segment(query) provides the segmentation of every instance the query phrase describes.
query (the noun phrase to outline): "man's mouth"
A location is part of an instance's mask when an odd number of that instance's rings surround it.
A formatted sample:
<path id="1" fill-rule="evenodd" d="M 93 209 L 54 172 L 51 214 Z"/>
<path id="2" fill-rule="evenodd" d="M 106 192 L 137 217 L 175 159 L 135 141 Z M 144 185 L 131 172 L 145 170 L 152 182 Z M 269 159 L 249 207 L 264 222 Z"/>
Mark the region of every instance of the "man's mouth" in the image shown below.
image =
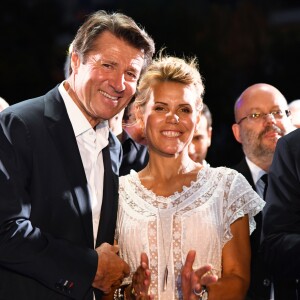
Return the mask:
<path id="1" fill-rule="evenodd" d="M 268 126 L 270 127 L 266 127 L 263 131 L 262 133 L 261 131 L 260 137 L 274 138 L 275 137 L 284 135 L 283 134 L 283 133 L 281 129 L 275 126 Z"/>
<path id="2" fill-rule="evenodd" d="M 109 95 L 109 94 L 101 90 L 99 90 L 100 93 L 107 98 L 111 99 L 112 100 L 116 101 L 120 98 L 118 97 Z"/>
<path id="3" fill-rule="evenodd" d="M 264 136 L 264 137 L 271 138 L 278 136 L 282 136 L 276 131 L 269 131 L 265 133 Z"/>
<path id="4" fill-rule="evenodd" d="M 181 135 L 181 133 L 177 131 L 164 131 L 160 132 L 163 133 L 161 134 L 167 137 L 177 137 Z"/>

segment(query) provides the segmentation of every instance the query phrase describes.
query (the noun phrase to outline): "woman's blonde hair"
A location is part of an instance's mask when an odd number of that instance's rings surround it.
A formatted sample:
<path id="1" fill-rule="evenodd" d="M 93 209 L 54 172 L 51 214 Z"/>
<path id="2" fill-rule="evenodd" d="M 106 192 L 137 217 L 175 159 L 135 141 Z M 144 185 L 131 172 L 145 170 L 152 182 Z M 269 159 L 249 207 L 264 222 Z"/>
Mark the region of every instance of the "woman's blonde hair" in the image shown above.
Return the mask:
<path id="1" fill-rule="evenodd" d="M 150 95 L 152 91 L 152 87 L 158 82 L 164 82 L 169 81 L 181 83 L 187 85 L 193 86 L 197 95 L 196 106 L 199 111 L 202 109 L 202 100 L 204 93 L 204 86 L 202 78 L 198 70 L 198 65 L 196 57 L 185 59 L 172 56 L 164 55 L 163 56 L 161 51 L 158 56 L 148 67 L 145 72 L 141 77 L 138 85 L 137 92 L 135 100 L 135 106 L 138 110 L 144 106 L 149 100 Z"/>

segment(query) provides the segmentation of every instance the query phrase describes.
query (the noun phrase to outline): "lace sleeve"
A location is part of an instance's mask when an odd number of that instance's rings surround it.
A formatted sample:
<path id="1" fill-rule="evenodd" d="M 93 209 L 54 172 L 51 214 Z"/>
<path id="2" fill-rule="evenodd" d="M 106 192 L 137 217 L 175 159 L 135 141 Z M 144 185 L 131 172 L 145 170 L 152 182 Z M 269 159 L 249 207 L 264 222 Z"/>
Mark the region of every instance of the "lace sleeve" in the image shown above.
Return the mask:
<path id="1" fill-rule="evenodd" d="M 249 230 L 251 234 L 256 227 L 256 223 L 253 217 L 262 210 L 265 204 L 265 203 L 252 188 L 248 182 L 243 175 L 233 170 L 228 174 L 224 198 L 224 231 L 224 236 L 223 245 L 232 238 L 232 234 L 230 229 L 230 225 L 239 218 L 243 217 L 244 215 L 248 214 L 249 220 Z"/>
<path id="2" fill-rule="evenodd" d="M 119 179 L 119 193 L 118 210 L 117 219 L 115 232 L 114 237 L 114 238 L 117 242 L 119 239 L 119 227 L 121 215 L 121 205 L 122 197 L 124 196 L 125 190 L 125 176 L 120 176 Z"/>

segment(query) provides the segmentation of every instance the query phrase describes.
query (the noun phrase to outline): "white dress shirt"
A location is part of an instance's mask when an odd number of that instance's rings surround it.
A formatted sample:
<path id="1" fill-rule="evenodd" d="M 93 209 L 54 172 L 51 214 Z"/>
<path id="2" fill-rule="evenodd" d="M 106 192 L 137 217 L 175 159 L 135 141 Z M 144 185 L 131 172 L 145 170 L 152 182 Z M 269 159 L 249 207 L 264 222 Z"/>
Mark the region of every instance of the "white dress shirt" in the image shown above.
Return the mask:
<path id="1" fill-rule="evenodd" d="M 256 190 L 260 197 L 263 198 L 265 184 L 261 178 L 266 172 L 256 165 L 246 157 L 246 160 L 248 165 L 251 172 L 252 177 L 255 185 L 256 186 Z"/>
<path id="2" fill-rule="evenodd" d="M 59 87 L 59 91 L 63 99 L 66 106 L 67 112 L 71 122 L 77 142 L 81 157 L 87 179 L 89 195 L 91 200 L 92 215 L 93 221 L 93 226 L 94 246 L 95 244 L 100 220 L 100 216 L 103 194 L 104 171 L 102 149 L 108 145 L 109 130 L 107 121 L 102 122 L 96 126 L 96 130 L 93 129 L 88 121 L 75 103 L 65 89 L 63 83 Z"/>

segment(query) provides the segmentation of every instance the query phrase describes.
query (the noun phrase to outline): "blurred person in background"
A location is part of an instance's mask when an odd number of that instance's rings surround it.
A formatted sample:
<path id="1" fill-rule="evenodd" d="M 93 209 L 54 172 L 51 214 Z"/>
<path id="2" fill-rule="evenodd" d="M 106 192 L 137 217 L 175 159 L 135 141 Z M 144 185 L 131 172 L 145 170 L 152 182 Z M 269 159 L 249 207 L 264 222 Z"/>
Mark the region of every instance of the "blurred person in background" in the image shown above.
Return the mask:
<path id="1" fill-rule="evenodd" d="M 290 102 L 288 106 L 290 111 L 291 111 L 291 118 L 292 122 L 295 127 L 300 128 L 300 99 L 296 99 L 298 100 L 292 100 L 294 101 Z"/>
<path id="2" fill-rule="evenodd" d="M 134 103 L 133 105 L 134 97 L 129 104 L 118 114 L 109 120 L 109 127 L 118 138 L 122 145 L 122 160 L 119 172 L 120 176 L 129 174 L 131 169 L 135 170 L 137 173 L 141 170 L 147 165 L 149 157 L 147 147 L 144 145 L 137 142 L 144 139 L 144 135 L 138 124 L 135 119 L 129 114 L 134 114 Z M 130 132 L 133 133 L 136 139 L 132 138 L 128 132 L 128 128 L 132 129 Z M 133 130 L 133 128 L 134 127 L 137 129 Z"/>
<path id="3" fill-rule="evenodd" d="M 189 146 L 189 155 L 195 162 L 199 162 L 200 163 L 204 166 L 208 165 L 207 161 L 205 159 L 207 154 L 208 148 L 209 148 L 211 144 L 212 132 L 212 116 L 210 111 L 208 107 L 204 102 L 203 104 L 203 108 L 201 112 L 201 116 L 197 125 L 196 128 L 191 144 Z"/>
<path id="4" fill-rule="evenodd" d="M 0 111 L 4 110 L 5 108 L 9 107 L 9 105 L 7 101 L 5 101 L 1 96 L 0 99 Z"/>
<path id="5" fill-rule="evenodd" d="M 273 86 L 263 83 L 259 83 L 251 86 L 244 90 L 235 103 L 234 108 L 235 122 L 232 126 L 233 133 L 235 138 L 242 146 L 243 151 L 245 155 L 241 161 L 232 168 L 244 175 L 255 191 L 264 199 L 265 197 L 266 177 L 272 162 L 276 145 L 279 138 L 285 135 L 294 129 L 291 120 L 287 102 L 285 98 L 279 90 Z M 249 289 L 247 295 L 247 300 L 268 300 L 273 299 L 272 290 L 272 279 L 267 267 L 264 263 L 260 251 L 260 243 L 262 220 L 262 212 L 255 216 L 256 228 L 250 238 L 251 244 L 251 280 Z"/>
<path id="6" fill-rule="evenodd" d="M 123 127 L 124 129 L 131 138 L 136 142 L 143 145 L 147 145 L 147 141 L 142 127 L 140 123 L 140 120 L 136 119 L 136 114 L 135 109 L 134 98 L 128 105 L 125 109 L 125 111 L 123 119 Z"/>

